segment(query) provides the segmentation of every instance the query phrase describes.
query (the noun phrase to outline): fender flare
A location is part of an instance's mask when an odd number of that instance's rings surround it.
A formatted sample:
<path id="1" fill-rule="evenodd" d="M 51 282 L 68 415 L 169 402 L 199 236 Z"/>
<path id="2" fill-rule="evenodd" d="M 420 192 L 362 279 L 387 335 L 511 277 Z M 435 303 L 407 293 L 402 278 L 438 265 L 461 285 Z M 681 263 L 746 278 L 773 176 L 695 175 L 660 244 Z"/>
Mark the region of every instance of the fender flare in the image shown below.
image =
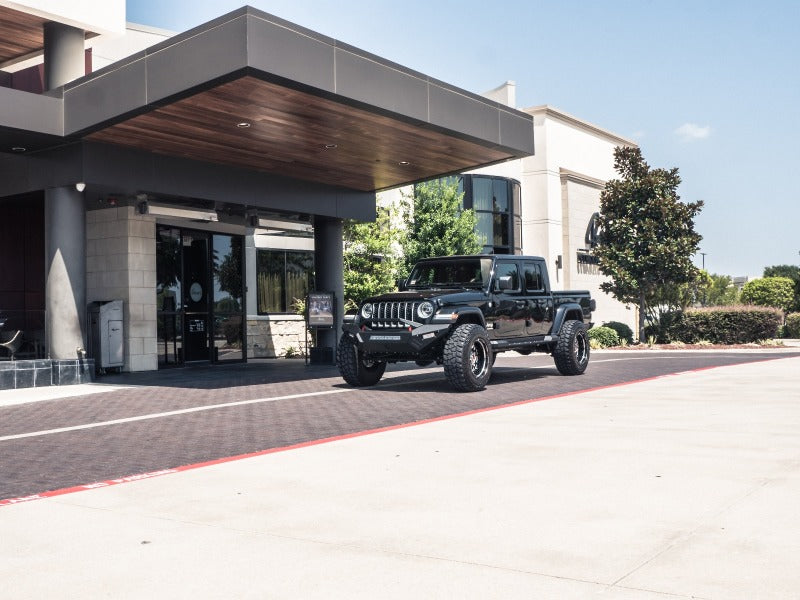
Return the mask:
<path id="1" fill-rule="evenodd" d="M 559 306 L 556 311 L 551 330 L 551 335 L 558 336 L 563 325 L 569 315 L 575 314 L 579 318 L 574 319 L 583 322 L 583 308 L 577 303 L 567 303 Z"/>
<path id="2" fill-rule="evenodd" d="M 455 322 L 462 322 L 464 321 L 463 317 L 477 317 L 474 319 L 470 318 L 469 322 L 475 321 L 483 327 L 486 328 L 486 323 L 484 314 L 479 308 L 471 306 L 464 306 L 458 307 L 453 311 L 458 316 Z"/>

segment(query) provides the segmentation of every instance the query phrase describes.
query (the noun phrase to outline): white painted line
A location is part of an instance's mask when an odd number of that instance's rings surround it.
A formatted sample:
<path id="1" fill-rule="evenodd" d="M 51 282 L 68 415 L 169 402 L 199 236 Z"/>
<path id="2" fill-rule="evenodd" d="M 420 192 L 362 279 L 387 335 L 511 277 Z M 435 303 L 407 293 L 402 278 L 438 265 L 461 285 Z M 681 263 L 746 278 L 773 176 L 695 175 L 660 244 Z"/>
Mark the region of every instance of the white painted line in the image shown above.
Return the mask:
<path id="1" fill-rule="evenodd" d="M 113 385 L 93 383 L 71 385 L 13 389 L 7 390 L 0 390 L 0 408 L 36 402 L 67 399 L 101 393 L 130 389 L 130 386 Z"/>
<path id="2" fill-rule="evenodd" d="M 134 422 L 192 413 L 230 407 L 292 399 L 335 394 L 354 391 L 352 388 L 339 389 L 322 391 L 248 400 L 201 406 L 184 409 L 148 414 L 125 418 L 53 429 L 37 431 L 0 437 L 0 442 L 61 433 Z"/>

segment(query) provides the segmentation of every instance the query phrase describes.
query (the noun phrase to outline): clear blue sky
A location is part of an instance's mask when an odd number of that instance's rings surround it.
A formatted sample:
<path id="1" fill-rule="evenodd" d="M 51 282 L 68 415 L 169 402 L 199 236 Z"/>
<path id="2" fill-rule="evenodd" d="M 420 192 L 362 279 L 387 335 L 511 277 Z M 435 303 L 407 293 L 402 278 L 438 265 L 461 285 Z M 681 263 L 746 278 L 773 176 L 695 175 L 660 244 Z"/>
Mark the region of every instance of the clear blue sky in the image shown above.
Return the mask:
<path id="1" fill-rule="evenodd" d="M 569 0 L 551 1 L 403 0 L 251 0 L 250 5 L 478 94 L 509 80 L 516 81 L 518 107 L 547 104 L 637 141 L 651 167 L 678 167 L 683 181 L 680 192 L 683 201 L 705 200 L 705 207 L 695 225 L 704 238 L 701 246 L 709 272 L 731 275 L 761 275 L 765 265 L 800 264 L 800 181 L 796 180 L 800 166 L 800 66 L 800 1 L 678 0 Z M 128 20 L 180 32 L 244 5 L 244 0 L 128 0 Z"/>

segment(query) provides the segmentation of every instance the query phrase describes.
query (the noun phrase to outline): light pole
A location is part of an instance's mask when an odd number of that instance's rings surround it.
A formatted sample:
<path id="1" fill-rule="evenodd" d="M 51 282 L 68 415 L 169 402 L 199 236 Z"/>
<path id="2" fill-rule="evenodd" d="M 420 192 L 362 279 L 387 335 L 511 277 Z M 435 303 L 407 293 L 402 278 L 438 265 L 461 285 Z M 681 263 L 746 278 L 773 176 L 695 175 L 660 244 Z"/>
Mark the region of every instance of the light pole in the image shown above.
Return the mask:
<path id="1" fill-rule="evenodd" d="M 702 269 L 705 270 L 705 257 L 707 253 L 703 252 L 700 252 L 702 259 Z"/>

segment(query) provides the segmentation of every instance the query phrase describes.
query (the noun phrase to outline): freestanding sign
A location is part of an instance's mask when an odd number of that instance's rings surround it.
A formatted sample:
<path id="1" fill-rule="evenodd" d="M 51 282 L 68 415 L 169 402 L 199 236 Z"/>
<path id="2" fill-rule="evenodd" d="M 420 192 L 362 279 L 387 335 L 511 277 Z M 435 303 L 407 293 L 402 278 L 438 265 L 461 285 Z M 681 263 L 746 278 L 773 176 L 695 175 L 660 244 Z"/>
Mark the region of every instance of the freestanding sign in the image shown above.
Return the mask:
<path id="1" fill-rule="evenodd" d="M 334 294 L 330 292 L 314 292 L 308 294 L 306 298 L 306 318 L 307 326 L 306 330 L 333 329 L 335 325 L 335 311 Z M 310 348 L 307 357 L 314 364 L 334 364 L 333 348 L 315 346 Z M 317 336 L 315 333 L 313 337 L 316 343 Z"/>
<path id="2" fill-rule="evenodd" d="M 333 293 L 325 292 L 316 292 L 314 293 L 309 293 L 307 297 L 307 321 L 310 328 L 334 328 L 334 298 Z"/>

